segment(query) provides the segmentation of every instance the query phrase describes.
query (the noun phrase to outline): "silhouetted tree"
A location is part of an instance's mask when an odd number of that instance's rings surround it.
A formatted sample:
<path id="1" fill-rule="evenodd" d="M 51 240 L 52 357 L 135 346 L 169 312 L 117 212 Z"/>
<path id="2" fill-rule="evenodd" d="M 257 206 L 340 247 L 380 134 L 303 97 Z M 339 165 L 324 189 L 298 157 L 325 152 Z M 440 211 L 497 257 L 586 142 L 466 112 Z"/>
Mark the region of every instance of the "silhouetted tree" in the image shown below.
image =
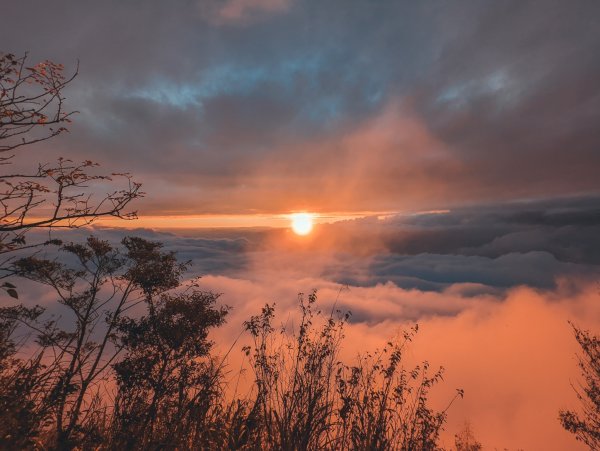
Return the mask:
<path id="1" fill-rule="evenodd" d="M 581 441 L 594 450 L 600 450 L 600 337 L 589 332 L 572 325 L 575 337 L 583 353 L 578 358 L 584 381 L 579 387 L 574 387 L 575 392 L 581 403 L 582 410 L 581 414 L 573 411 L 561 410 L 559 418 L 564 428 L 575 435 L 577 440 Z"/>
<path id="2" fill-rule="evenodd" d="M 208 325 L 219 325 L 225 311 L 213 310 L 208 300 L 216 298 L 200 293 L 194 286 L 189 286 L 186 293 L 177 293 L 186 265 L 178 263 L 173 253 L 163 252 L 160 244 L 137 238 L 124 238 L 121 249 L 106 242 L 90 236 L 85 244 L 65 244 L 59 248 L 66 256 L 67 263 L 32 256 L 16 260 L 12 266 L 14 274 L 48 286 L 56 294 L 63 315 L 48 317 L 40 306 L 31 311 L 20 307 L 1 310 L 8 336 L 15 322 L 19 322 L 35 332 L 37 344 L 41 349 L 39 356 L 31 361 L 44 365 L 44 392 L 49 394 L 50 422 L 54 431 L 47 440 L 57 448 L 70 449 L 86 444 L 95 446 L 103 442 L 109 425 L 106 400 L 101 397 L 106 380 L 112 379 L 112 365 L 119 361 L 117 375 L 124 378 L 128 373 L 124 369 L 134 361 L 144 340 L 155 345 L 165 343 L 175 346 L 180 340 L 198 353 L 208 348 L 208 342 L 199 339 L 205 336 Z M 168 374 L 156 383 L 162 384 L 172 380 L 173 365 L 182 364 L 189 352 L 176 361 L 168 360 Z M 129 318 L 126 313 L 136 307 L 143 316 L 143 306 L 149 314 L 139 319 Z M 141 367 L 135 367 L 130 379 L 140 382 L 146 377 Z M 149 356 L 145 354 L 141 362 L 147 364 Z M 163 357 L 175 358 L 166 351 Z M 38 424 L 37 429 L 44 429 L 44 424 Z M 32 371 L 32 377 L 39 374 Z"/>
<path id="3" fill-rule="evenodd" d="M 16 344 L 14 340 L 14 333 L 20 322 L 33 321 L 42 313 L 42 309 L 38 308 L 27 309 L 21 306 L 0 308 L 0 449 L 31 449 L 36 447 L 39 443 L 41 432 L 51 423 L 51 411 L 53 407 L 53 401 L 51 392 L 53 368 L 41 362 L 44 354 L 44 349 L 37 350 L 27 361 L 16 358 Z"/>
<path id="4" fill-rule="evenodd" d="M 245 325 L 254 340 L 253 346 L 245 348 L 254 369 L 256 394 L 253 402 L 247 403 L 246 420 L 237 430 L 251 438 L 246 446 L 293 450 L 323 449 L 334 450 L 431 450 L 436 449 L 439 434 L 445 422 L 447 409 L 437 413 L 428 406 L 429 389 L 441 380 L 442 368 L 430 375 L 427 362 L 409 371 L 402 366 L 403 349 L 412 339 L 418 328 L 405 334 L 401 342 L 390 342 L 385 349 L 377 353 L 360 356 L 353 366 L 339 361 L 339 353 L 344 337 L 343 330 L 350 317 L 349 313 L 333 312 L 328 316 L 314 310 L 317 294 L 313 292 L 306 300 L 301 294 L 299 301 L 301 314 L 299 330 L 294 333 L 284 329 L 280 330 L 281 342 L 275 338 L 277 332 L 273 326 L 274 308 L 268 305 L 263 308 L 262 314 L 251 318 Z M 462 396 L 462 389 L 456 396 Z"/>
<path id="5" fill-rule="evenodd" d="M 228 309 L 216 306 L 218 295 L 201 291 L 195 283 L 180 285 L 186 265 L 178 264 L 173 254 L 161 250 L 160 244 L 137 238 L 125 238 L 120 248 L 91 237 L 84 245 L 68 244 L 60 247 L 72 261 L 68 263 L 29 257 L 14 262 L 15 273 L 50 286 L 58 296 L 61 316 L 50 316 L 41 308 L 9 307 L 0 310 L 0 329 L 10 346 L 0 348 L 0 448 L 99 449 L 144 449 L 389 450 L 435 450 L 448 410 L 436 412 L 428 406 L 429 389 L 441 379 L 441 370 L 429 375 L 427 363 L 407 371 L 402 364 L 402 353 L 416 332 L 416 328 L 381 351 L 359 357 L 353 365 L 343 364 L 339 356 L 349 315 L 336 311 L 327 316 L 315 309 L 316 294 L 299 297 L 300 321 L 298 330 L 273 328 L 274 307 L 268 305 L 245 324 L 253 343 L 243 349 L 254 371 L 254 384 L 246 398 L 227 398 L 223 360 L 213 355 L 209 331 L 222 325 Z M 10 338 L 20 323 L 34 332 L 38 348 L 29 359 L 14 359 L 14 341 Z"/>
<path id="6" fill-rule="evenodd" d="M 22 151 L 23 147 L 53 138 L 67 131 L 66 126 L 75 112 L 65 110 L 65 99 L 64 90 L 77 74 L 77 68 L 71 76 L 64 76 L 64 66 L 47 60 L 31 66 L 27 64 L 27 54 L 21 57 L 8 53 L 0 53 L 0 162 L 5 168 L 0 177 L 0 255 L 4 255 L 4 260 L 0 262 L 0 280 L 9 276 L 5 270 L 16 250 L 57 243 L 51 239 L 33 243 L 26 243 L 26 232 L 35 228 L 77 227 L 88 224 L 100 217 L 111 216 L 127 219 L 135 218 L 135 213 L 125 211 L 128 204 L 142 195 L 139 183 L 134 182 L 128 173 L 114 173 L 109 175 L 97 173 L 97 164 L 87 160 L 80 163 L 60 158 L 56 164 L 40 163 L 32 170 L 10 170 L 15 160 L 15 151 Z M 121 187 L 108 189 L 108 194 L 96 195 L 93 186 L 106 183 Z M 11 282 L 4 282 L 0 287 L 13 297 L 17 297 L 16 287 Z M 32 161 L 32 155 L 27 155 L 27 162 Z"/>
<path id="7" fill-rule="evenodd" d="M 209 329 L 223 324 L 227 309 L 214 307 L 217 296 L 211 293 L 194 291 L 176 295 L 164 295 L 157 299 L 147 298 L 148 314 L 137 319 L 125 318 L 120 321 L 118 333 L 121 348 L 126 352 L 126 356 L 114 365 L 118 387 L 113 424 L 113 440 L 111 445 L 115 448 L 140 449 L 186 449 L 197 448 L 210 449 L 215 447 L 213 425 L 220 412 L 220 367 L 208 355 L 213 343 L 207 339 Z"/>
<path id="8" fill-rule="evenodd" d="M 63 250 L 77 255 L 85 269 L 76 271 L 54 261 L 33 258 L 23 259 L 23 250 L 48 245 L 61 245 L 61 241 L 50 238 L 37 242 L 26 242 L 26 233 L 32 229 L 64 227 L 71 228 L 87 224 L 102 216 L 134 218 L 135 214 L 124 211 L 129 202 L 142 195 L 140 187 L 127 173 L 106 175 L 96 173 L 97 164 L 90 161 L 79 163 L 60 158 L 56 164 L 40 164 L 32 171 L 10 169 L 27 146 L 53 138 L 65 132 L 74 112 L 66 110 L 64 90 L 77 75 L 78 67 L 70 76 L 65 76 L 63 66 L 50 61 L 29 65 L 26 54 L 20 57 L 7 53 L 0 53 L 0 164 L 5 168 L 0 177 L 0 264 L 0 288 L 13 298 L 18 298 L 17 287 L 6 279 L 16 274 L 53 286 L 63 305 L 76 315 L 76 331 L 62 330 L 53 319 L 39 322 L 44 310 L 38 307 L 27 308 L 19 304 L 0 308 L 0 447 L 14 449 L 33 446 L 53 420 L 60 434 L 70 435 L 76 427 L 80 427 L 79 416 L 90 385 L 104 367 L 101 357 L 106 346 L 87 348 L 99 311 L 96 291 L 115 270 L 111 255 L 103 255 L 103 244 L 98 241 L 88 241 L 87 247 L 65 246 Z M 27 324 L 37 334 L 38 350 L 26 360 L 17 357 L 18 348 L 24 346 L 22 337 L 15 341 L 15 332 L 21 324 Z M 95 197 L 92 185 L 116 183 L 120 177 L 125 182 L 121 189 L 110 188 L 108 194 Z M 77 283 L 87 278 L 90 286 L 77 294 Z M 18 166 L 26 167 L 32 156 L 28 155 Z"/>
<path id="9" fill-rule="evenodd" d="M 301 315 L 298 331 L 281 346 L 277 346 L 273 336 L 275 330 L 272 326 L 274 307 L 267 305 L 263 308 L 261 315 L 253 317 L 245 324 L 254 341 L 254 347 L 246 349 L 255 374 L 256 396 L 253 409 L 261 424 L 259 441 L 271 449 L 324 449 L 331 445 L 329 436 L 334 422 L 335 396 L 334 386 L 340 342 L 343 337 L 343 327 L 349 316 L 329 317 L 318 330 L 313 324 L 316 318 L 313 309 L 317 295 L 313 292 L 307 300 L 300 294 L 299 303 Z"/>

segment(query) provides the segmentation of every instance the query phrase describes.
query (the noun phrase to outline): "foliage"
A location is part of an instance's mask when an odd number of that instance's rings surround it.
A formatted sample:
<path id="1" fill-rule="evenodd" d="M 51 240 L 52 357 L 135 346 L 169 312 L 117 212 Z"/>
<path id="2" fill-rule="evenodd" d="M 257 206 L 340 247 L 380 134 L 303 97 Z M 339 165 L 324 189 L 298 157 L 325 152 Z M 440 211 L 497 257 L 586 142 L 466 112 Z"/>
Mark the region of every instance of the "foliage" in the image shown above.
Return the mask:
<path id="1" fill-rule="evenodd" d="M 577 440 L 581 441 L 594 450 L 600 449 L 600 337 L 572 325 L 576 339 L 583 353 L 579 358 L 579 365 L 585 382 L 574 389 L 582 407 L 582 414 L 572 411 L 561 410 L 559 416 L 562 426 L 568 431 L 574 434 Z"/>
<path id="2" fill-rule="evenodd" d="M 61 449 L 79 446 L 102 434 L 98 419 L 106 408 L 100 394 L 105 388 L 105 381 L 113 378 L 113 364 L 121 392 L 120 399 L 131 399 L 131 393 L 157 393 L 157 406 L 172 391 L 160 391 L 155 387 L 172 384 L 177 371 L 183 371 L 188 359 L 206 355 L 210 345 L 206 340 L 207 328 L 222 323 L 225 311 L 212 309 L 216 295 L 198 292 L 192 285 L 181 293 L 181 276 L 187 265 L 179 264 L 172 253 L 162 252 L 160 244 L 136 238 L 125 238 L 120 249 L 91 236 L 85 244 L 64 244 L 60 249 L 70 264 L 32 256 L 16 260 L 11 267 L 14 274 L 48 286 L 55 294 L 61 307 L 61 316 L 46 314 L 40 306 L 29 310 L 24 307 L 5 308 L 0 313 L 4 322 L 3 353 L 2 361 L 10 376 L 17 382 L 19 370 L 35 383 L 30 388 L 5 385 L 3 390 L 15 397 L 19 391 L 34 396 L 40 387 L 43 375 L 43 393 L 47 395 L 35 406 L 49 415 L 53 430 L 47 439 Z M 10 338 L 17 322 L 34 332 L 40 354 L 25 363 L 10 360 L 16 351 Z M 153 380 L 152 357 L 158 358 L 154 365 L 164 365 L 164 377 Z M 139 318 L 129 317 L 126 312 L 144 306 L 149 315 Z M 191 362 L 184 373 L 186 377 L 200 372 Z M 35 424 L 36 431 L 44 429 L 44 423 Z"/>
<path id="3" fill-rule="evenodd" d="M 277 346 L 272 321 L 274 317 L 274 307 L 267 305 L 263 308 L 261 315 L 252 318 L 245 325 L 253 338 L 254 346 L 245 350 L 251 360 L 255 375 L 256 397 L 253 404 L 261 425 L 257 439 L 271 449 L 310 449 L 325 448 L 331 444 L 328 436 L 334 425 L 335 369 L 338 364 L 337 358 L 344 325 L 349 316 L 336 319 L 330 316 L 318 331 L 314 327 L 315 315 L 313 311 L 316 296 L 313 292 L 306 302 L 301 294 L 299 301 L 301 316 L 298 332 L 288 336 L 285 328 L 278 332 L 284 342 Z"/>
<path id="4" fill-rule="evenodd" d="M 221 326 L 227 312 L 225 308 L 214 309 L 215 294 L 194 291 L 188 294 L 161 296 L 156 303 L 149 297 L 149 314 L 138 319 L 123 318 L 118 325 L 118 341 L 127 356 L 114 365 L 118 389 L 113 420 L 113 437 L 110 444 L 116 449 L 192 448 L 193 444 L 210 442 L 209 434 L 215 416 L 219 414 L 218 403 L 220 371 L 214 361 L 208 357 L 212 344 L 207 338 L 209 328 Z"/>
<path id="5" fill-rule="evenodd" d="M 273 329 L 274 307 L 266 304 L 261 314 L 246 322 L 246 328 L 254 339 L 254 345 L 245 349 L 254 369 L 256 395 L 248 415 L 252 419 L 254 440 L 270 449 L 291 449 L 296 450 L 319 449 L 362 449 L 385 450 L 436 449 L 440 431 L 446 419 L 446 410 L 437 413 L 428 406 L 428 391 L 442 379 L 442 369 L 430 374 L 427 362 L 409 371 L 402 366 L 403 351 L 417 331 L 417 327 L 404 335 L 402 340 L 389 343 L 381 352 L 359 356 L 354 365 L 346 365 L 338 358 L 344 336 L 343 331 L 351 316 L 337 311 L 325 317 L 320 310 L 314 311 L 316 296 L 314 291 L 307 300 L 301 295 L 299 301 L 301 315 L 298 332 L 291 334 L 284 328 L 279 331 Z"/>
<path id="6" fill-rule="evenodd" d="M 42 363 L 43 352 L 38 351 L 28 359 L 24 361 L 15 358 L 16 350 L 15 343 L 12 339 L 19 321 L 34 320 L 41 314 L 41 308 L 27 309 L 23 307 L 1 307 L 0 312 L 0 444 L 2 449 L 25 449 L 34 447 L 38 441 L 43 428 L 49 424 L 51 416 L 50 411 L 52 407 L 51 380 L 51 369 Z"/>

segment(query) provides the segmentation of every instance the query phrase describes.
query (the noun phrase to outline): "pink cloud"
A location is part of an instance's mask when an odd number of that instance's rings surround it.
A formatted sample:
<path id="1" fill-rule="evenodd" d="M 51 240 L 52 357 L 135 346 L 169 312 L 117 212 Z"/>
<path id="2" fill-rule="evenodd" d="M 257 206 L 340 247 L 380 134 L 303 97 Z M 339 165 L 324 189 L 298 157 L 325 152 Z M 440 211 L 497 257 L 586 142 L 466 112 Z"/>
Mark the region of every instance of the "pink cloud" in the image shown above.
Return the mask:
<path id="1" fill-rule="evenodd" d="M 328 311 L 336 300 L 338 307 L 359 312 L 347 330 L 342 358 L 350 360 L 359 352 L 381 348 L 388 339 L 413 324 L 412 317 L 419 316 L 420 332 L 405 358 L 409 366 L 428 359 L 434 369 L 439 365 L 446 367 L 445 382 L 434 390 L 432 400 L 434 407 L 443 409 L 458 387 L 465 390 L 465 398 L 452 405 L 442 446 L 453 447 L 453 438 L 468 419 L 477 437 L 487 449 L 542 449 L 547 450 L 580 449 L 573 437 L 562 429 L 558 421 L 558 411 L 562 408 L 578 408 L 578 402 L 569 384 L 579 378 L 575 355 L 578 350 L 567 320 L 593 330 L 600 330 L 600 295 L 591 283 L 576 294 L 571 293 L 566 282 L 551 292 L 522 287 L 510 290 L 503 300 L 487 295 L 462 298 L 460 287 L 454 286 L 441 293 L 401 289 L 392 284 L 341 290 L 339 285 L 314 277 L 299 278 L 295 275 L 273 277 L 274 273 L 254 271 L 252 277 L 236 279 L 218 276 L 208 276 L 202 279 L 202 287 L 224 293 L 222 301 L 233 306 L 228 325 L 214 336 L 217 342 L 228 348 L 240 332 L 244 320 L 257 313 L 265 302 L 277 302 L 278 322 L 293 324 L 298 290 L 319 289 L 319 302 L 324 311 Z M 239 368 L 241 360 L 235 347 L 231 359 L 232 368 Z M 242 346 L 243 337 L 236 347 Z"/>
<path id="2" fill-rule="evenodd" d="M 291 7 L 291 0 L 229 0 L 224 2 L 217 12 L 215 18 L 216 22 L 222 24 L 226 24 L 245 23 L 258 17 L 268 15 L 285 12 Z"/>

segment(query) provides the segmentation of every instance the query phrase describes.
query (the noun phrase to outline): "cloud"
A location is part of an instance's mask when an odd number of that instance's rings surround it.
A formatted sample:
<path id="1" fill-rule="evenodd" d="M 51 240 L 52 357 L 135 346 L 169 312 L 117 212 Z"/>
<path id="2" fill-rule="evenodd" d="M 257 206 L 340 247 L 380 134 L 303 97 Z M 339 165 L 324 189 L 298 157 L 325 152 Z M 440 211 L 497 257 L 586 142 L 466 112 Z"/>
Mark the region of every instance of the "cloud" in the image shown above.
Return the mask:
<path id="1" fill-rule="evenodd" d="M 80 76 L 68 91 L 69 106 L 80 111 L 69 135 L 39 146 L 40 155 L 95 159 L 116 169 L 128 169 L 144 182 L 151 200 L 140 203 L 142 213 L 187 213 L 279 211 L 295 208 L 358 210 L 436 209 L 477 202 L 598 192 L 598 101 L 598 30 L 588 20 L 599 12 L 593 1 L 577 8 L 561 4 L 548 9 L 542 3 L 508 4 L 469 2 L 428 6 L 403 2 L 307 1 L 297 4 L 282 0 L 236 0 L 221 2 L 182 2 L 169 6 L 162 2 L 111 2 L 73 6 L 68 2 L 12 4 L 0 36 L 8 51 L 30 51 L 33 60 L 49 57 L 67 64 L 81 58 Z M 224 26 L 211 21 L 218 13 L 243 26 Z"/>
<path id="2" fill-rule="evenodd" d="M 420 324 L 420 332 L 404 356 L 406 365 L 411 366 L 427 358 L 433 369 L 442 364 L 446 369 L 444 380 L 432 393 L 432 404 L 443 410 L 458 388 L 463 388 L 466 394 L 464 400 L 458 400 L 449 411 L 448 424 L 442 437 L 443 445 L 450 447 L 465 418 L 470 421 L 478 438 L 486 447 L 502 449 L 577 449 L 577 442 L 561 428 L 557 418 L 560 408 L 577 408 L 578 402 L 569 383 L 579 379 L 575 354 L 578 350 L 566 320 L 593 330 L 600 328 L 600 298 L 595 284 L 573 278 L 562 278 L 554 288 L 543 290 L 526 287 L 511 288 L 503 293 L 491 292 L 476 284 L 454 283 L 438 292 L 401 288 L 392 283 L 346 288 L 330 280 L 308 274 L 301 278 L 294 269 L 280 266 L 278 270 L 267 263 L 262 269 L 252 266 L 230 275 L 207 275 L 200 280 L 201 289 L 223 294 L 219 301 L 232 307 L 227 323 L 210 337 L 217 343 L 217 351 L 225 354 L 233 344 L 228 362 L 233 373 L 239 369 L 243 361 L 241 348 L 248 337 L 239 337 L 245 320 L 258 313 L 265 302 L 276 303 L 276 324 L 295 325 L 298 291 L 318 290 L 319 308 L 328 313 L 333 307 L 352 312 L 341 357 L 350 362 L 359 353 L 381 348 L 392 337 L 415 322 Z M 43 290 L 27 291 L 19 283 L 23 300 L 33 299 L 43 304 L 52 305 L 53 297 Z"/>
<path id="3" fill-rule="evenodd" d="M 369 281 L 371 284 L 390 281 L 399 286 L 405 286 L 410 285 L 412 280 L 415 287 L 426 289 L 427 285 L 419 287 L 418 281 L 423 281 L 432 286 L 445 286 L 449 284 L 466 282 L 494 287 L 508 287 L 518 285 L 524 285 L 547 288 L 553 286 L 557 274 L 580 274 L 584 273 L 583 267 L 559 262 L 549 254 L 541 252 L 531 252 L 524 254 L 508 254 L 492 259 L 486 257 L 420 254 L 412 257 L 402 256 L 383 256 L 375 258 L 367 272 L 372 275 Z"/>
<path id="4" fill-rule="evenodd" d="M 358 353 L 380 348 L 397 333 L 418 321 L 421 330 L 404 357 L 408 367 L 427 358 L 433 369 L 442 364 L 446 369 L 444 382 L 432 392 L 432 401 L 437 408 L 444 409 L 458 387 L 466 391 L 465 399 L 457 401 L 449 411 L 449 422 L 442 439 L 445 446 L 449 447 L 465 419 L 471 422 L 478 438 L 486 447 L 502 449 L 577 449 L 577 443 L 558 423 L 558 409 L 577 407 L 577 400 L 569 383 L 579 379 L 575 355 L 578 350 L 567 320 L 571 320 L 582 327 L 598 330 L 600 314 L 598 293 L 594 284 L 581 283 L 579 294 L 573 294 L 567 281 L 553 290 L 535 290 L 525 287 L 511 289 L 503 300 L 483 293 L 474 297 L 463 297 L 458 286 L 439 293 L 403 289 L 391 284 L 345 290 L 338 285 L 321 279 L 288 277 L 279 272 L 278 277 L 251 279 L 209 276 L 201 280 L 203 288 L 224 294 L 221 301 L 233 307 L 227 326 L 218 332 L 215 338 L 226 350 L 239 334 L 242 322 L 258 312 L 265 302 L 276 303 L 277 315 L 275 323 L 293 326 L 297 307 L 296 292 L 318 288 L 319 307 L 328 313 L 333 306 L 353 312 L 351 323 L 347 329 L 342 357 L 349 361 Z M 239 359 L 234 352 L 231 358 L 232 367 L 239 368 Z M 243 337 L 235 350 L 245 343 Z"/>
<path id="5" fill-rule="evenodd" d="M 493 305 L 472 304 L 472 308 L 451 319 L 438 318 L 422 323 L 422 335 L 415 345 L 414 356 L 424 356 L 447 368 L 445 382 L 449 387 L 464 387 L 467 392 L 464 402 L 458 404 L 451 415 L 448 431 L 456 431 L 462 419 L 470 419 L 486 447 L 517 449 L 575 449 L 576 444 L 572 437 L 560 427 L 557 417 L 559 408 L 576 408 L 577 402 L 570 384 L 579 379 L 575 355 L 579 351 L 567 322 L 568 318 L 581 326 L 598 330 L 598 294 L 592 283 L 586 286 L 580 295 L 538 292 L 523 288 L 512 291 L 505 303 Z M 447 439 L 451 443 L 451 432 Z"/>
<path id="6" fill-rule="evenodd" d="M 291 7 L 291 0 L 226 0 L 218 9 L 215 19 L 217 24 L 233 24 L 246 23 L 262 16 L 285 12 Z"/>

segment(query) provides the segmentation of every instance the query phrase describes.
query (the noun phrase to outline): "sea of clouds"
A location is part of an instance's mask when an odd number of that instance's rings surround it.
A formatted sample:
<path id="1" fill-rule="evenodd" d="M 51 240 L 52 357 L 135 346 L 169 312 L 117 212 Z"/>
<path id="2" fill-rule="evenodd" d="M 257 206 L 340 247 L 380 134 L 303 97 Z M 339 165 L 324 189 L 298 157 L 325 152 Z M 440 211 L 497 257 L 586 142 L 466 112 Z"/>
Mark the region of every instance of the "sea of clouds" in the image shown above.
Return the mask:
<path id="1" fill-rule="evenodd" d="M 162 242 L 165 250 L 175 252 L 180 260 L 191 262 L 185 278 L 200 276 L 200 288 L 222 294 L 219 301 L 231 307 L 227 325 L 213 334 L 220 353 L 235 345 L 229 357 L 232 367 L 244 364 L 238 349 L 245 341 L 240 336 L 244 322 L 266 303 L 275 303 L 280 323 L 293 327 L 299 292 L 317 290 L 320 307 L 325 311 L 335 309 L 352 312 L 343 353 L 345 359 L 382 346 L 386 341 L 417 322 L 421 332 L 406 356 L 410 365 L 427 358 L 434 367 L 442 365 L 447 369 L 445 383 L 434 391 L 434 404 L 442 409 L 458 387 L 466 389 L 465 399 L 453 405 L 444 441 L 448 447 L 460 426 L 467 419 L 486 446 L 533 449 L 575 449 L 572 437 L 561 429 L 557 419 L 558 409 L 578 405 L 570 384 L 578 380 L 576 357 L 577 348 L 568 320 L 584 328 L 600 331 L 600 297 L 598 287 L 600 264 L 600 203 L 597 198 L 587 197 L 466 207 L 452 211 L 365 218 L 317 226 L 309 237 L 298 237 L 287 229 L 208 229 L 165 231 L 145 229 L 88 228 L 56 234 L 66 241 L 83 241 L 90 233 L 117 244 L 127 234 Z M 39 287 L 23 287 L 25 302 L 40 302 L 53 309 L 53 295 Z"/>

